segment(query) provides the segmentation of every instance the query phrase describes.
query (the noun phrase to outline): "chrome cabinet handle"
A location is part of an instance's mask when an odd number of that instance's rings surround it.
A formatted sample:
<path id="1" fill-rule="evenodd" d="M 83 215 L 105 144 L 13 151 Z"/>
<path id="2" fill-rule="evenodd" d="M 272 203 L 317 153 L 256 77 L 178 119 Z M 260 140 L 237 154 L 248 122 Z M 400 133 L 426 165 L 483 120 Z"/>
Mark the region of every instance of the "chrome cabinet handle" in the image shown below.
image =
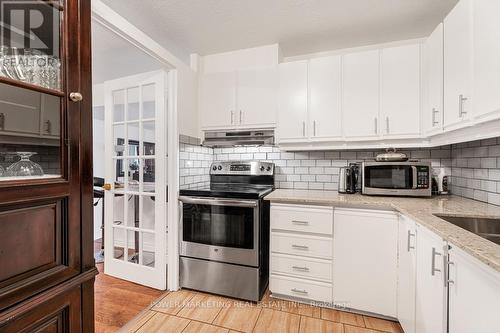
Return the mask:
<path id="1" fill-rule="evenodd" d="M 309 248 L 308 246 L 300 245 L 292 244 L 292 248 L 297 249 L 304 250 L 308 250 Z"/>
<path id="2" fill-rule="evenodd" d="M 435 272 L 441 272 L 441 270 L 436 268 L 435 265 L 435 259 L 437 255 L 441 256 L 442 254 L 438 252 L 437 252 L 435 248 L 432 248 L 432 252 L 431 269 L 431 275 L 434 276 L 435 274 Z"/>
<path id="3" fill-rule="evenodd" d="M 378 120 L 375 116 L 374 121 L 374 131 L 376 135 L 378 132 Z"/>
<path id="4" fill-rule="evenodd" d="M 52 121 L 48 120 L 46 121 L 45 122 L 45 131 L 47 134 L 51 134 L 51 122 Z"/>
<path id="5" fill-rule="evenodd" d="M 413 246 L 411 246 L 411 237 L 414 237 L 415 235 L 416 234 L 412 234 L 410 230 L 408 230 L 407 239 L 407 252 L 410 252 L 410 249 L 415 249 L 415 247 Z"/>
<path id="6" fill-rule="evenodd" d="M 436 114 L 440 112 L 435 108 L 432 108 L 432 126 L 435 126 L 439 124 L 439 122 L 434 118 L 436 118 Z"/>
<path id="7" fill-rule="evenodd" d="M 234 111 L 231 110 L 230 113 L 231 111 L 231 125 L 235 124 L 234 123 Z"/>
<path id="8" fill-rule="evenodd" d="M 239 124 L 242 124 L 243 118 L 243 111 L 242 110 L 238 111 L 240 112 L 240 115 Z"/>
<path id="9" fill-rule="evenodd" d="M 313 136 L 316 136 L 316 122 L 314 119 L 313 124 Z"/>
<path id="10" fill-rule="evenodd" d="M 450 275 L 449 270 L 450 272 L 450 266 L 453 266 L 455 262 L 449 261 L 447 263 L 447 272 L 445 280 L 445 287 L 451 285 L 449 284 L 454 284 L 455 282 L 454 280 L 450 279 Z"/>
<path id="11" fill-rule="evenodd" d="M 390 131 L 389 122 L 389 118 L 390 117 L 386 116 L 386 132 L 388 135 Z"/>
<path id="12" fill-rule="evenodd" d="M 309 225 L 309 223 L 310 222 L 306 221 L 293 220 L 292 223 L 294 224 L 305 225 Z"/>
<path id="13" fill-rule="evenodd" d="M 466 113 L 468 112 L 464 111 L 463 104 L 467 99 L 465 96 L 464 98 L 462 94 L 460 94 L 459 97 L 459 117 L 463 117 L 464 114 L 468 114 Z"/>
<path id="14" fill-rule="evenodd" d="M 5 115 L 4 113 L 0 113 L 0 130 L 5 130 Z"/>
<path id="15" fill-rule="evenodd" d="M 302 127 L 303 137 L 305 137 L 306 136 L 305 131 L 305 121 L 302 122 Z"/>
<path id="16" fill-rule="evenodd" d="M 308 267 L 293 266 L 291 267 L 295 270 L 306 272 L 309 272 L 310 271 Z"/>
<path id="17" fill-rule="evenodd" d="M 305 290 L 302 290 L 294 288 L 292 288 L 291 291 L 293 292 L 302 294 L 306 295 L 309 293 Z"/>
<path id="18" fill-rule="evenodd" d="M 71 92 L 69 96 L 70 100 L 74 102 L 79 102 L 83 100 L 83 97 L 81 93 L 77 92 Z"/>

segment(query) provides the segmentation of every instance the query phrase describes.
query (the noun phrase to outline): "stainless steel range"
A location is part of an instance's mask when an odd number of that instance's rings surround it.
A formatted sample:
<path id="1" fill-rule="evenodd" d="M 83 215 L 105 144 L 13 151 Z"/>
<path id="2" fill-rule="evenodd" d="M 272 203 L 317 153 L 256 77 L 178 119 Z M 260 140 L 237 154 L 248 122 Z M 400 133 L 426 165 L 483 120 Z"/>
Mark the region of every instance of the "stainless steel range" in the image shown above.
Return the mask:
<path id="1" fill-rule="evenodd" d="M 180 260 L 180 281 L 182 287 L 254 301 L 260 300 L 268 284 L 269 266 L 269 203 L 262 199 L 274 189 L 274 163 L 260 162 L 214 162 L 210 169 L 210 186 L 179 191 L 182 205 Z"/>

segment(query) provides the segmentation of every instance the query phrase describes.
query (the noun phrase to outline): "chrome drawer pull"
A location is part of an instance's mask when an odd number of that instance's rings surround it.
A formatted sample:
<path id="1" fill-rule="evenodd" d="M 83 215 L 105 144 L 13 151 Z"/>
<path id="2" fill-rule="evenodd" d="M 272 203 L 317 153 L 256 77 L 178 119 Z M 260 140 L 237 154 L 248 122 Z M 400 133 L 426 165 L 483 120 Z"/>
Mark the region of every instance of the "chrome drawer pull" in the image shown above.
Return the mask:
<path id="1" fill-rule="evenodd" d="M 306 221 L 292 220 L 292 223 L 302 225 L 309 225 L 309 223 L 310 222 Z"/>
<path id="2" fill-rule="evenodd" d="M 292 247 L 292 248 L 304 250 L 308 250 L 310 248 L 307 246 L 301 245 L 297 245 L 293 244 Z"/>
<path id="3" fill-rule="evenodd" d="M 304 266 L 305 267 L 296 266 L 292 266 L 293 269 L 296 270 L 307 272 L 309 272 L 309 268 Z"/>
<path id="4" fill-rule="evenodd" d="M 290 290 L 293 292 L 307 295 L 309 293 L 305 290 L 301 290 L 294 288 Z"/>

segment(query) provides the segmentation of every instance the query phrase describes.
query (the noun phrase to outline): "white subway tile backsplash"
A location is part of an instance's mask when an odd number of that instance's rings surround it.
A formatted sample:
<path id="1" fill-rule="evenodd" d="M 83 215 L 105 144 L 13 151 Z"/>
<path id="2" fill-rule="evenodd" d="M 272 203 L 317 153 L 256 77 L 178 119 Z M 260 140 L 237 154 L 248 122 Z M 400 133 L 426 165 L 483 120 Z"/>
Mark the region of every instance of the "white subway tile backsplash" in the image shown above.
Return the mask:
<path id="1" fill-rule="evenodd" d="M 500 176 L 500 138 L 489 139 L 452 145 L 451 150 L 451 160 L 452 169 L 451 190 L 452 194 L 458 195 L 498 205 L 500 205 L 500 190 L 499 186 Z"/>

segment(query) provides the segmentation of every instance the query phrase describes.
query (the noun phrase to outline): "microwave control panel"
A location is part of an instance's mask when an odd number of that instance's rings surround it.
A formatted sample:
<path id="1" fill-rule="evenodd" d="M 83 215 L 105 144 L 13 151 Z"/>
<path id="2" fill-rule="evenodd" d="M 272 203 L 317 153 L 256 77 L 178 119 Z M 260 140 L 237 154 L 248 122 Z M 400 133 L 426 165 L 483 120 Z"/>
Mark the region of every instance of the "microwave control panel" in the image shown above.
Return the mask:
<path id="1" fill-rule="evenodd" d="M 427 166 L 416 166 L 417 172 L 417 188 L 429 188 L 430 184 L 430 168 Z"/>

